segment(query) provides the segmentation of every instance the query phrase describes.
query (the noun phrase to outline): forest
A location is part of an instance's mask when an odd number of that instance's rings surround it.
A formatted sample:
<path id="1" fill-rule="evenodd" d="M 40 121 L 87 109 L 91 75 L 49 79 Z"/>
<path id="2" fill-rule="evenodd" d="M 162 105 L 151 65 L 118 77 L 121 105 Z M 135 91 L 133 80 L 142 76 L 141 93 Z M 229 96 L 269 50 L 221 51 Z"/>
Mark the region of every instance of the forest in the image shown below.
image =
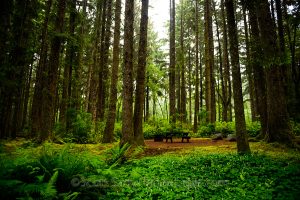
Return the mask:
<path id="1" fill-rule="evenodd" d="M 300 0 L 3 0 L 0 12 L 0 199 L 7 199 L 285 199 L 298 199 L 300 194 Z"/>

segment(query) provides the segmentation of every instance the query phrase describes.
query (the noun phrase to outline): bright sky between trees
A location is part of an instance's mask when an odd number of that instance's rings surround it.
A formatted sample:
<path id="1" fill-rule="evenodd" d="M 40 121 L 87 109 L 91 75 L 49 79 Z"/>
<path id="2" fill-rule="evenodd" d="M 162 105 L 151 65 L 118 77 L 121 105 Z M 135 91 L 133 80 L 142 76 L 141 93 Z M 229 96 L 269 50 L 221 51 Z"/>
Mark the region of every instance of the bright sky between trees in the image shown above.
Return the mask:
<path id="1" fill-rule="evenodd" d="M 170 7 L 169 9 L 170 1 L 168 0 L 149 0 L 149 5 L 150 3 L 149 10 L 149 17 L 152 22 L 153 22 L 154 26 L 154 31 L 158 33 L 158 36 L 160 39 L 169 37 L 168 36 L 168 32 L 170 30 L 166 27 L 166 23 L 168 22 L 170 18 L 170 12 L 169 14 Z M 175 0 L 176 4 L 180 1 L 179 0 Z"/>

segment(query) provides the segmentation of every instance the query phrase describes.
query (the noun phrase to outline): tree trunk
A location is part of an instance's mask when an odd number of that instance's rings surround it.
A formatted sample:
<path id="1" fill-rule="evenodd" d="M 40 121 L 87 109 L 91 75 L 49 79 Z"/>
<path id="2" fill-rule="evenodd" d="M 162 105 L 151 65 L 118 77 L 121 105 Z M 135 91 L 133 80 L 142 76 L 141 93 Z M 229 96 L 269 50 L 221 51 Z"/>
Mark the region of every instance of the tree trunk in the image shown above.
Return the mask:
<path id="1" fill-rule="evenodd" d="M 105 109 L 106 91 L 108 71 L 108 65 L 109 51 L 111 34 L 112 12 L 112 0 L 105 0 L 104 6 L 102 22 L 106 19 L 105 23 L 105 27 L 102 27 L 102 38 L 100 63 L 99 78 L 98 92 L 97 107 L 97 111 L 96 118 L 101 121 L 103 121 L 104 117 Z M 104 10 L 107 9 L 107 14 Z"/>
<path id="2" fill-rule="evenodd" d="M 215 7 L 215 3 L 213 0 L 213 10 L 216 27 L 217 35 L 218 48 L 219 60 L 219 69 L 218 69 L 220 77 L 218 81 L 217 82 L 218 100 L 218 105 L 219 121 L 221 121 L 221 118 L 224 122 L 224 117 L 225 113 L 227 115 L 227 110 L 223 107 L 226 107 L 227 99 L 223 97 L 226 97 L 226 93 L 224 81 L 223 64 L 222 51 L 222 47 L 220 39 L 220 35 L 219 26 L 217 15 Z M 221 112 L 220 103 L 222 103 L 222 119 L 221 116 Z M 222 91 L 220 93 L 220 86 L 221 84 L 221 89 Z M 228 118 L 226 117 L 225 117 L 226 119 Z M 223 111 L 225 110 L 225 112 Z"/>
<path id="3" fill-rule="evenodd" d="M 138 60 L 137 72 L 136 85 L 135 104 L 134 111 L 134 138 L 137 145 L 145 145 L 144 141 L 143 128 L 143 113 L 145 94 L 145 79 L 146 71 L 147 49 L 147 42 L 148 16 L 148 12 L 149 0 L 142 0 L 141 20 L 140 23 L 140 39 L 139 43 Z"/>
<path id="4" fill-rule="evenodd" d="M 31 132 L 29 136 L 30 137 L 38 136 L 42 126 L 42 118 L 43 112 L 42 114 L 43 100 L 43 89 L 45 88 L 46 84 L 45 80 L 46 80 L 45 72 L 46 72 L 48 44 L 47 35 L 48 37 L 48 24 L 50 16 L 50 13 L 52 5 L 52 0 L 48 0 L 46 3 L 45 19 L 44 19 L 41 38 L 40 59 L 37 68 L 36 72 L 35 85 L 32 103 L 31 118 Z"/>
<path id="5" fill-rule="evenodd" d="M 100 59 L 98 58 L 101 46 L 102 36 L 102 31 L 100 31 L 105 24 L 105 23 L 106 22 L 102 21 L 103 7 L 103 2 L 98 1 L 97 4 L 97 11 L 95 28 L 95 32 L 93 48 L 93 61 L 92 65 L 89 70 L 89 90 L 88 103 L 88 107 L 87 112 L 92 113 L 92 117 L 93 121 L 96 121 L 96 113 L 97 89 L 98 91 L 97 82 L 99 74 L 99 61 Z"/>
<path id="6" fill-rule="evenodd" d="M 63 125 L 67 130 L 69 126 L 69 120 L 71 119 L 67 119 L 67 110 L 70 108 L 71 98 L 72 74 L 72 68 L 74 67 L 75 63 L 75 42 L 72 40 L 75 40 L 75 27 L 76 7 L 76 1 L 72 0 L 74 1 L 70 1 L 70 6 L 69 27 L 69 34 L 70 38 L 68 41 L 66 52 L 66 57 L 64 69 L 63 87 L 61 103 L 60 108 L 60 115 L 59 120 Z"/>
<path id="7" fill-rule="evenodd" d="M 183 12 L 183 8 L 181 8 L 181 12 L 180 27 L 180 33 L 181 31 L 180 38 L 181 56 L 181 74 L 180 79 L 181 77 L 181 81 L 180 98 L 181 96 L 180 103 L 181 103 L 180 110 L 180 121 L 182 122 L 186 122 L 186 91 L 185 87 L 186 87 L 185 73 L 186 69 L 185 65 L 185 61 L 184 42 L 184 28 L 183 19 L 184 15 Z"/>
<path id="8" fill-rule="evenodd" d="M 195 29 L 195 50 L 196 48 L 195 57 L 196 57 L 195 64 L 196 68 L 195 66 L 195 102 L 194 117 L 194 121 L 193 132 L 196 133 L 198 128 L 198 124 L 199 106 L 199 26 L 198 28 L 199 20 L 198 1 L 196 1 L 195 4 L 195 24 L 196 22 Z"/>
<path id="9" fill-rule="evenodd" d="M 55 111 L 57 84 L 58 74 L 59 62 L 60 64 L 59 58 L 62 42 L 62 38 L 58 35 L 63 33 L 64 21 L 65 14 L 66 0 L 61 0 L 58 2 L 57 15 L 55 25 L 55 32 L 58 34 L 54 36 L 51 42 L 51 49 L 49 58 L 50 62 L 47 72 L 47 81 L 46 90 L 43 95 L 42 123 L 41 131 L 39 133 L 38 140 L 43 141 L 49 137 L 51 137 L 53 127 L 55 119 Z"/>
<path id="10" fill-rule="evenodd" d="M 191 67 L 192 69 L 191 60 L 191 49 L 189 48 L 191 48 L 189 45 L 188 58 L 188 84 L 189 100 L 189 123 L 193 124 L 192 123 L 192 71 Z M 199 85 L 198 87 L 198 95 L 199 97 Z M 199 102 L 199 98 L 198 97 L 198 102 Z M 199 78 L 199 73 L 198 76 Z M 196 121 L 197 123 L 197 118 Z"/>
<path id="11" fill-rule="evenodd" d="M 216 110 L 215 89 L 214 68 L 214 51 L 213 36 L 212 21 L 212 17 L 211 13 L 212 7 L 211 0 L 205 0 L 205 67 L 206 65 L 205 72 L 205 88 L 206 90 L 205 95 L 206 107 L 208 114 L 208 116 L 207 121 L 210 123 L 214 123 L 216 120 Z"/>
<path id="12" fill-rule="evenodd" d="M 232 67 L 233 89 L 235 117 L 236 132 L 237 138 L 237 145 L 238 153 L 242 154 L 246 153 L 250 153 L 250 149 L 248 141 L 248 136 L 247 136 L 245 119 L 243 102 L 242 87 L 240 68 L 239 58 L 238 43 L 237 26 L 236 25 L 234 11 L 233 0 L 225 0 L 228 26 L 229 35 L 230 49 L 231 61 Z"/>
<path id="13" fill-rule="evenodd" d="M 246 15 L 246 9 L 244 4 L 243 7 L 243 17 L 245 33 L 245 37 L 246 53 L 247 58 L 246 59 L 246 71 L 248 83 L 250 100 L 251 116 L 252 121 L 256 121 L 257 120 L 256 115 L 257 117 L 257 107 L 255 99 L 254 86 L 253 75 L 253 71 L 252 67 L 250 63 L 250 49 L 249 40 L 248 25 Z"/>
<path id="14" fill-rule="evenodd" d="M 121 13 L 121 0 L 116 0 L 115 7 L 115 22 L 114 35 L 113 52 L 113 56 L 112 75 L 111 80 L 109 108 L 106 122 L 105 131 L 104 129 L 103 143 L 109 143 L 113 142 L 114 138 L 114 128 L 116 116 L 116 112 L 117 94 L 118 93 L 117 88 L 118 79 L 119 65 L 120 43 L 120 35 Z"/>
<path id="15" fill-rule="evenodd" d="M 149 111 L 150 107 L 149 109 L 150 105 L 150 96 L 149 92 L 150 94 L 149 81 L 149 75 L 147 72 L 147 79 L 146 94 L 146 99 L 145 110 L 145 114 L 144 118 L 145 116 L 145 121 L 149 121 L 148 120 L 150 116 L 150 109 Z"/>
<path id="16" fill-rule="evenodd" d="M 175 61 L 176 57 L 175 52 L 175 0 L 170 0 L 170 57 L 169 76 L 169 101 L 170 110 L 169 108 L 170 115 L 169 113 L 170 117 L 169 119 L 170 123 L 175 123 L 176 121 L 176 105 L 175 78 L 175 65 L 176 65 Z"/>
<path id="17" fill-rule="evenodd" d="M 10 43 L 6 42 L 9 41 L 11 37 L 11 31 L 10 33 L 11 25 L 11 17 L 13 10 L 13 1 L 3 1 L 0 10 L 0 47 L 1 45 L 0 52 L 0 72 L 1 76 L 0 83 L 0 139 L 5 138 L 8 136 L 10 119 L 11 105 L 11 98 L 9 94 L 10 93 L 10 89 L 9 89 L 7 84 L 4 80 L 3 75 L 7 78 L 6 76 L 7 70 L 10 67 L 8 58 L 10 46 Z"/>
<path id="18" fill-rule="evenodd" d="M 285 60 L 286 59 L 286 55 L 285 40 L 284 35 L 283 18 L 282 5 L 280 0 L 275 0 L 277 19 L 278 29 L 278 33 L 280 52 L 281 62 L 283 66 L 282 69 L 282 75 L 287 102 L 288 112 L 290 117 L 295 118 L 296 118 L 297 114 L 297 110 L 296 101 L 294 84 L 292 80 L 292 74 L 291 65 L 287 64 Z"/>
<path id="19" fill-rule="evenodd" d="M 282 65 L 278 64 L 276 61 L 280 55 L 278 54 L 279 50 L 277 46 L 277 41 L 275 28 L 271 16 L 269 8 L 269 4 L 267 0 L 262 0 L 257 5 L 257 13 L 260 31 L 264 59 L 264 63 L 266 63 L 266 74 L 267 96 L 268 122 L 268 128 L 265 140 L 269 142 L 278 142 L 288 144 L 292 144 L 292 138 L 291 131 L 289 125 L 289 119 L 287 110 L 287 106 L 284 89 L 283 83 L 282 79 L 280 75 L 282 71 Z"/>
<path id="20" fill-rule="evenodd" d="M 122 137 L 120 143 L 122 147 L 125 143 L 134 144 L 133 116 L 133 50 L 134 52 L 133 45 L 134 43 L 133 39 L 134 27 L 133 29 L 134 17 L 134 0 L 126 0 L 125 5 L 125 12 L 124 35 L 124 52 L 123 57 L 124 61 L 123 74 L 123 92 L 122 115 Z"/>
<path id="21" fill-rule="evenodd" d="M 267 130 L 267 109 L 266 88 L 265 73 L 261 61 L 263 58 L 262 54 L 263 54 L 261 47 L 261 40 L 259 35 L 259 31 L 256 13 L 255 12 L 255 6 L 253 2 L 252 1 L 248 4 L 249 16 L 249 22 L 251 27 L 250 31 L 251 37 L 250 45 L 251 49 L 250 56 L 251 60 L 250 61 L 251 64 L 253 69 L 254 81 L 254 85 L 256 96 L 257 107 L 260 120 L 262 128 L 261 131 L 261 135 L 260 133 L 259 138 L 264 138 L 266 134 Z"/>
<path id="22" fill-rule="evenodd" d="M 223 56 L 222 54 L 223 61 L 224 75 L 224 86 L 223 101 L 224 101 L 222 113 L 222 117 L 223 121 L 228 121 L 228 112 L 230 112 L 231 96 L 231 86 L 230 73 L 230 69 L 228 55 L 228 43 L 227 36 L 228 38 L 227 29 L 226 18 L 225 14 L 224 5 L 224 0 L 221 0 L 221 13 L 222 17 L 223 37 Z"/>

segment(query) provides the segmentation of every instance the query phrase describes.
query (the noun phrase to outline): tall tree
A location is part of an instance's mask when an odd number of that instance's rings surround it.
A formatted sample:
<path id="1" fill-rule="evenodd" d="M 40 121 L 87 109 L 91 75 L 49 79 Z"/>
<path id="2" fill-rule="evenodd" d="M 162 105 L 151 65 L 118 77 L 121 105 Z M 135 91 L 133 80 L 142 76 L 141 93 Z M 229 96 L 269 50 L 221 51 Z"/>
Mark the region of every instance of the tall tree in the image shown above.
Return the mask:
<path id="1" fill-rule="evenodd" d="M 40 132 L 39 130 L 38 140 L 43 141 L 49 137 L 50 137 L 52 133 L 52 129 L 55 121 L 55 110 L 57 90 L 58 70 L 60 62 L 59 57 L 60 59 L 60 52 L 62 45 L 62 39 L 61 35 L 64 31 L 64 20 L 65 16 L 66 0 L 59 0 L 57 7 L 57 14 L 54 28 L 56 33 L 53 37 L 51 41 L 51 48 L 49 57 L 50 63 L 49 61 L 49 66 L 46 72 L 47 78 L 47 82 L 44 94 L 43 101 L 43 107 L 42 111 L 43 115 L 42 122 L 43 123 Z"/>
<path id="2" fill-rule="evenodd" d="M 120 143 L 121 146 L 127 143 L 134 144 L 133 116 L 133 45 L 134 43 L 133 38 L 134 30 L 133 26 L 134 20 L 134 0 L 126 0 L 125 5 L 125 12 L 124 35 L 124 50 L 123 57 L 124 61 L 123 74 L 123 91 L 122 114 L 122 137 Z"/>
<path id="3" fill-rule="evenodd" d="M 10 137 L 15 138 L 22 130 L 23 112 L 25 85 L 29 69 L 29 65 L 32 64 L 32 56 L 33 58 L 32 45 L 33 43 L 31 39 L 34 35 L 35 31 L 32 31 L 33 27 L 33 20 L 36 14 L 36 8 L 37 2 L 34 0 L 28 1 L 30 0 L 24 1 L 17 0 L 12 2 L 4 2 L 4 7 L 0 9 L 1 15 L 1 28 L 0 30 L 3 35 L 1 33 L 1 62 L 0 60 L 1 67 L 0 71 L 1 77 L 0 96 L 0 115 L 1 113 L 0 122 L 1 127 L 0 130 L 0 137 Z"/>
<path id="4" fill-rule="evenodd" d="M 235 19 L 235 12 L 233 2 L 233 0 L 225 0 L 227 17 L 229 36 L 230 50 L 232 70 L 233 86 L 233 91 L 235 116 L 235 120 L 237 139 L 237 147 L 238 153 L 249 153 L 250 151 L 246 129 L 243 101 L 242 86 L 240 68 L 239 58 L 238 41 L 237 27 Z"/>
<path id="5" fill-rule="evenodd" d="M 88 75 L 88 92 L 89 90 L 87 97 L 87 111 L 92 114 L 92 118 L 94 122 L 96 119 L 96 111 L 97 91 L 97 82 L 99 75 L 99 53 L 101 50 L 101 46 L 103 38 L 102 36 L 105 29 L 103 31 L 102 28 L 105 24 L 103 20 L 103 15 L 104 9 L 103 11 L 104 4 L 103 6 L 104 1 L 97 0 L 96 16 L 95 27 L 93 38 L 93 45 L 92 56 L 93 58 L 92 65 L 89 66 Z"/>
<path id="6" fill-rule="evenodd" d="M 254 80 L 254 87 L 256 96 L 257 108 L 258 113 L 262 128 L 261 130 L 261 134 L 259 136 L 260 138 L 264 138 L 266 134 L 267 130 L 267 107 L 266 86 L 265 73 L 264 68 L 262 64 L 263 58 L 262 54 L 263 54 L 261 46 L 261 41 L 256 13 L 255 6 L 255 1 L 251 1 L 246 4 L 246 5 L 249 11 L 249 21 L 251 29 L 250 30 L 250 63 L 253 70 Z"/>
<path id="7" fill-rule="evenodd" d="M 284 87 L 287 100 L 288 112 L 290 116 L 291 117 L 295 118 L 297 114 L 296 100 L 295 93 L 294 84 L 292 80 L 292 69 L 290 64 L 289 66 L 286 60 L 286 53 L 285 42 L 284 33 L 283 18 L 282 5 L 281 0 L 275 0 L 277 18 L 279 46 L 280 52 L 280 56 L 282 65 L 285 65 L 282 67 L 283 79 Z"/>
<path id="8" fill-rule="evenodd" d="M 205 94 L 206 108 L 208 113 L 207 120 L 208 122 L 213 123 L 216 121 L 216 110 L 215 93 L 214 62 L 214 49 L 213 38 L 212 17 L 212 0 L 205 0 L 205 8 L 204 6 L 205 12 L 205 90 L 206 90 Z"/>
<path id="9" fill-rule="evenodd" d="M 169 103 L 170 109 L 169 107 L 170 117 L 170 122 L 173 123 L 176 121 L 176 105 L 175 78 L 175 68 L 176 64 L 175 62 L 176 58 L 175 51 L 176 51 L 175 46 L 175 0 L 170 0 L 170 50 L 169 77 Z"/>
<path id="10" fill-rule="evenodd" d="M 37 136 L 39 132 L 40 132 L 42 128 L 42 125 L 43 115 L 47 113 L 42 113 L 43 103 L 43 96 L 44 91 L 43 91 L 46 85 L 46 69 L 48 54 L 47 55 L 49 43 L 48 42 L 48 25 L 50 16 L 50 12 L 52 7 L 52 0 L 48 0 L 46 3 L 45 17 L 43 23 L 42 27 L 40 53 L 40 57 L 36 71 L 36 76 L 33 98 L 32 102 L 31 119 L 31 132 L 29 136 L 32 137 Z"/>
<path id="11" fill-rule="evenodd" d="M 268 128 L 265 140 L 269 142 L 275 142 L 275 141 L 288 144 L 292 144 L 292 137 L 290 128 L 289 123 L 289 118 L 287 110 L 287 104 L 284 90 L 283 81 L 280 75 L 282 71 L 282 65 L 278 64 L 279 50 L 277 44 L 277 39 L 275 27 L 272 19 L 269 7 L 269 2 L 266 0 L 261 1 L 257 2 L 256 6 L 261 38 L 263 53 L 264 57 L 264 61 L 266 72 L 267 100 L 268 119 Z"/>
<path id="12" fill-rule="evenodd" d="M 195 69 L 195 102 L 194 117 L 194 121 L 193 132 L 197 132 L 198 124 L 199 103 L 199 15 L 198 4 L 198 0 L 196 0 L 195 3 L 195 46 L 196 52 Z"/>
<path id="13" fill-rule="evenodd" d="M 145 96 L 145 82 L 146 70 L 147 50 L 147 46 L 148 14 L 149 0 L 142 0 L 141 20 L 140 23 L 140 39 L 139 43 L 138 60 L 137 72 L 136 85 L 135 101 L 134 112 L 134 138 L 137 145 L 145 145 L 144 143 L 143 128 L 143 112 Z"/>
<path id="14" fill-rule="evenodd" d="M 186 122 L 186 86 L 185 73 L 186 69 L 185 64 L 185 58 L 184 39 L 184 16 L 183 1 L 181 1 L 182 7 L 181 6 L 180 19 L 180 48 L 181 56 L 180 61 L 181 59 L 180 68 L 181 69 L 180 76 L 181 80 L 180 91 L 180 121 L 182 122 Z"/>
<path id="15" fill-rule="evenodd" d="M 117 88 L 118 79 L 119 65 L 120 43 L 120 35 L 121 13 L 121 0 L 116 0 L 115 5 L 115 22 L 114 33 L 113 54 L 112 71 L 111 80 L 109 108 L 106 122 L 105 131 L 104 129 L 103 143 L 109 143 L 113 142 L 114 138 L 113 136 L 114 126 L 116 117 L 116 113 L 117 93 L 118 93 Z"/>
<path id="16" fill-rule="evenodd" d="M 75 46 L 75 30 L 76 10 L 76 0 L 71 0 L 69 6 L 70 13 L 69 18 L 69 38 L 66 51 L 66 59 L 64 69 L 63 89 L 62 94 L 62 99 L 60 107 L 60 116 L 59 118 L 61 123 L 68 128 L 68 123 L 67 114 L 67 110 L 70 106 L 71 100 L 71 96 L 72 76 L 72 69 L 75 65 L 75 55 L 76 51 Z"/>
<path id="17" fill-rule="evenodd" d="M 243 3 L 242 7 L 244 27 L 245 35 L 246 54 L 246 71 L 248 83 L 250 100 L 250 104 L 252 121 L 256 121 L 257 111 L 257 104 L 254 91 L 254 82 L 252 76 L 253 78 L 253 71 L 252 66 L 250 63 L 250 49 L 249 34 L 247 18 L 246 13 L 246 7 Z"/>
<path id="18" fill-rule="evenodd" d="M 106 9 L 106 12 L 103 11 L 103 15 L 102 22 L 106 21 L 105 22 L 105 27 L 102 27 L 102 34 L 100 61 L 99 79 L 98 82 L 99 82 L 98 89 L 97 110 L 97 114 L 96 115 L 97 117 L 101 122 L 104 118 L 105 106 L 106 94 L 106 90 L 108 71 L 108 63 L 110 42 L 111 34 L 112 12 L 112 0 L 104 0 L 105 4 L 103 9 Z"/>
<path id="19" fill-rule="evenodd" d="M 222 42 L 223 44 L 223 54 L 222 56 L 223 60 L 224 76 L 224 84 L 223 101 L 224 101 L 222 113 L 222 117 L 223 121 L 227 121 L 232 119 L 228 119 L 228 117 L 231 112 L 231 89 L 230 70 L 228 54 L 228 40 L 227 25 L 226 20 L 224 0 L 221 0 L 221 14 L 222 18 L 223 36 Z"/>
<path id="20" fill-rule="evenodd" d="M 216 31 L 218 47 L 219 61 L 219 66 L 218 70 L 219 76 L 216 77 L 220 79 L 218 81 L 217 79 L 217 84 L 218 102 L 218 106 L 219 120 L 221 120 L 221 119 L 225 122 L 224 117 L 227 119 L 224 115 L 225 115 L 225 111 L 227 115 L 227 110 L 225 109 L 222 110 L 222 119 L 221 117 L 220 102 L 221 100 L 222 106 L 223 108 L 227 106 L 225 105 L 227 102 L 225 91 L 226 92 L 225 88 L 223 70 L 222 48 L 220 37 L 219 23 L 217 14 L 216 10 L 216 6 L 214 1 L 212 1 L 213 5 L 213 10 L 216 27 Z M 221 86 L 221 93 L 220 90 L 220 84 Z M 225 98 L 225 99 L 223 98 L 224 96 Z"/>

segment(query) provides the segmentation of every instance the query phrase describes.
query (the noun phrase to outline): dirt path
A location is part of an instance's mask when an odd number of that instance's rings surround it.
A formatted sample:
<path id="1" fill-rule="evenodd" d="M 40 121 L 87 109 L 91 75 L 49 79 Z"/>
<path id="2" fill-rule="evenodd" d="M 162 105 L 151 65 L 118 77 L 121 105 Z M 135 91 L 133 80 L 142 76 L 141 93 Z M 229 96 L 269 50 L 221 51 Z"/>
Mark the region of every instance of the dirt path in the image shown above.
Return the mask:
<path id="1" fill-rule="evenodd" d="M 196 147 L 218 146 L 222 146 L 224 145 L 231 146 L 235 146 L 237 142 L 231 142 L 224 140 L 220 140 L 214 141 L 209 138 L 192 138 L 188 144 L 187 142 L 181 143 L 181 138 L 173 139 L 173 143 L 170 142 L 166 143 L 165 140 L 162 142 L 155 142 L 152 140 L 145 140 L 146 147 L 147 147 L 143 153 L 143 156 L 153 156 L 162 154 L 168 152 L 175 152 L 180 151 L 186 149 L 190 149 Z"/>
<path id="2" fill-rule="evenodd" d="M 155 142 L 152 140 L 145 140 L 146 146 L 150 148 L 162 148 L 166 149 L 173 148 L 185 148 L 192 147 L 211 146 L 232 145 L 236 144 L 236 142 L 231 142 L 224 140 L 216 140 L 216 141 L 206 138 L 192 138 L 189 143 L 186 142 L 182 143 L 180 138 L 173 140 L 173 143 L 170 142 L 166 143 L 164 139 L 164 142 Z"/>

